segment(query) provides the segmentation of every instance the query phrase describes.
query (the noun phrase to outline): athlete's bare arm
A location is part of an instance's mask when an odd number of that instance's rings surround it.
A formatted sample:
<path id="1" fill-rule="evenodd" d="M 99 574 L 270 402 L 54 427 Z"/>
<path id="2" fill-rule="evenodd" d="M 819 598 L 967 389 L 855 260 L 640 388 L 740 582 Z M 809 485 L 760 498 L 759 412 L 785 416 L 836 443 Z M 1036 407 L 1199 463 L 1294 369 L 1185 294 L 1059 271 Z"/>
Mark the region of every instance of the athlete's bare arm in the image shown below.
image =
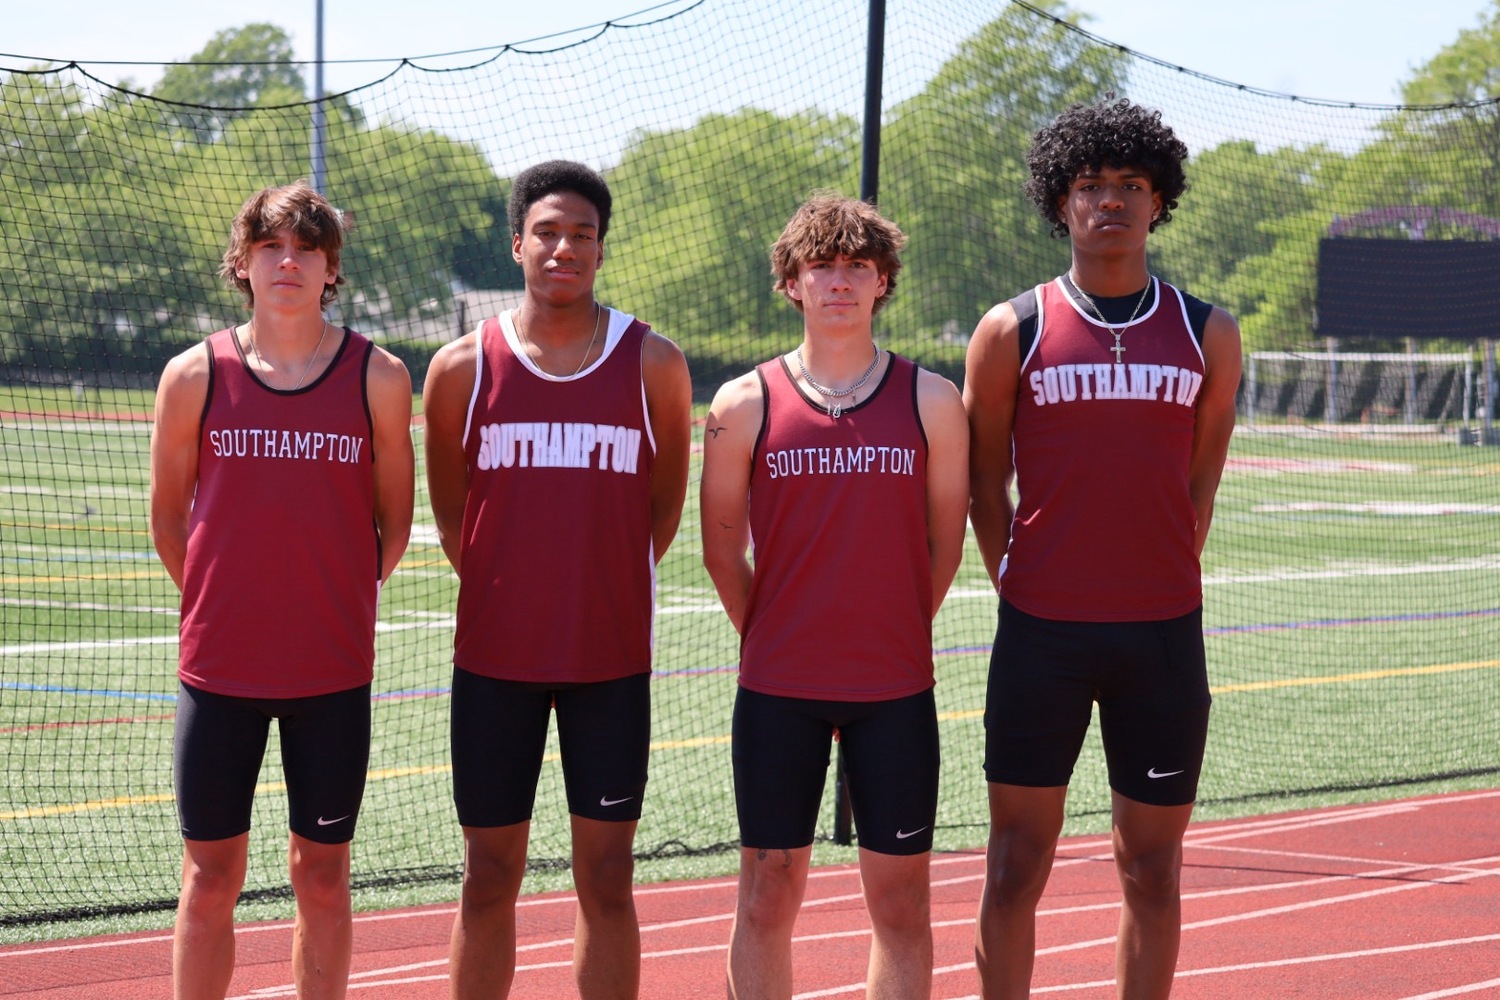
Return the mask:
<path id="1" fill-rule="evenodd" d="M 1195 549 L 1201 557 L 1211 523 L 1215 497 L 1226 459 L 1236 415 L 1236 396 L 1241 376 L 1242 352 L 1240 333 L 1235 320 L 1221 309 L 1214 308 L 1204 329 L 1203 348 L 1206 373 L 1197 402 L 1193 445 L 1189 468 L 1189 491 L 1196 514 Z"/>
<path id="2" fill-rule="evenodd" d="M 381 544 L 381 580 L 388 580 L 407 548 L 412 523 L 414 496 L 414 453 L 411 436 L 412 390 L 410 375 L 402 361 L 377 346 L 371 353 L 367 377 L 367 385 L 374 435 L 375 521 Z"/>
<path id="3" fill-rule="evenodd" d="M 1009 488 L 1014 477 L 1012 435 L 1019 381 L 1019 324 L 1012 305 L 1003 302 L 990 309 L 978 324 L 967 349 L 963 400 L 969 421 L 970 518 L 989 577 L 998 590 L 1000 566 L 1008 548 L 1014 509 Z"/>
<path id="4" fill-rule="evenodd" d="M 424 449 L 429 495 L 441 546 L 451 565 L 461 575 L 461 533 L 469 483 L 469 471 L 463 443 L 464 426 L 476 378 L 477 333 L 472 332 L 442 347 L 434 356 L 427 372 L 423 391 Z"/>
<path id="5" fill-rule="evenodd" d="M 928 542 L 931 559 L 933 598 L 932 614 L 936 615 L 960 565 L 964 546 L 969 498 L 969 430 L 962 401 L 951 381 L 922 369 L 918 376 L 917 392 L 919 413 L 928 443 L 927 472 Z"/>
<path id="6" fill-rule="evenodd" d="M 171 359 L 165 367 L 156 395 L 154 420 L 150 448 L 150 534 L 162 563 L 180 591 L 182 586 L 189 523 L 198 475 L 200 423 L 210 381 L 209 349 L 206 343 L 195 346 Z"/>
<path id="7" fill-rule="evenodd" d="M 763 420 L 763 401 L 759 378 L 752 372 L 721 387 L 712 404 L 705 424 L 704 459 L 700 490 L 700 508 L 704 563 L 731 622 L 742 631 L 753 571 L 748 558 L 749 536 L 749 490 L 752 454 Z"/>
<path id="8" fill-rule="evenodd" d="M 687 487 L 691 441 L 691 379 L 683 353 L 673 342 L 653 332 L 642 343 L 642 368 L 649 416 L 656 447 L 651 486 L 652 541 L 654 558 L 659 562 L 678 531 Z"/>

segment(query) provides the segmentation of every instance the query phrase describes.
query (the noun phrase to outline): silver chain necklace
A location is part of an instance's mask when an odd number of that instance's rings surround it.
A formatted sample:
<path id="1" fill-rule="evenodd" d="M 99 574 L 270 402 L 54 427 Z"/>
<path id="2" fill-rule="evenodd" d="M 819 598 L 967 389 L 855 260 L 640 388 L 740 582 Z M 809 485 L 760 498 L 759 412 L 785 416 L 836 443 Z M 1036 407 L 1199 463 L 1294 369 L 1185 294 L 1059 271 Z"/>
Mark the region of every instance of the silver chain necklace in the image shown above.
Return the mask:
<path id="1" fill-rule="evenodd" d="M 318 356 L 320 350 L 326 336 L 329 324 L 324 320 L 318 341 L 300 377 L 295 384 L 285 391 L 295 391 L 301 388 Z M 247 329 L 247 338 L 250 342 L 251 349 L 263 377 L 269 376 L 270 368 L 264 361 L 256 344 L 254 320 L 249 321 Z"/>
<path id="2" fill-rule="evenodd" d="M 553 378 L 567 378 L 576 377 L 582 370 L 597 339 L 602 315 L 601 308 L 597 300 L 594 302 L 596 315 L 591 338 L 575 371 L 568 376 L 555 376 L 541 368 L 540 359 L 533 359 L 538 369 Z M 531 345 L 521 325 L 519 318 L 520 309 L 516 309 L 512 316 L 513 324 L 523 344 L 529 349 Z"/>
<path id="3" fill-rule="evenodd" d="M 800 345 L 795 352 L 795 357 L 801 377 L 813 389 L 821 395 L 830 399 L 840 400 L 853 394 L 864 386 L 873 375 L 880 362 L 881 352 L 879 348 L 875 347 L 874 357 L 869 367 L 857 382 L 845 389 L 834 389 L 823 386 L 812 377 L 804 363 Z M 827 412 L 835 419 L 841 416 L 843 408 L 839 401 L 826 405 Z"/>
<path id="4" fill-rule="evenodd" d="M 1095 301 L 1070 276 L 1070 283 L 1075 291 L 1086 301 L 1094 314 L 1114 338 L 1114 345 L 1108 349 L 1115 354 L 1115 365 L 1123 364 L 1122 355 L 1126 350 L 1121 341 L 1124 332 L 1133 325 L 1153 284 L 1148 274 L 1148 280 L 1129 319 L 1118 328 L 1110 324 Z"/>

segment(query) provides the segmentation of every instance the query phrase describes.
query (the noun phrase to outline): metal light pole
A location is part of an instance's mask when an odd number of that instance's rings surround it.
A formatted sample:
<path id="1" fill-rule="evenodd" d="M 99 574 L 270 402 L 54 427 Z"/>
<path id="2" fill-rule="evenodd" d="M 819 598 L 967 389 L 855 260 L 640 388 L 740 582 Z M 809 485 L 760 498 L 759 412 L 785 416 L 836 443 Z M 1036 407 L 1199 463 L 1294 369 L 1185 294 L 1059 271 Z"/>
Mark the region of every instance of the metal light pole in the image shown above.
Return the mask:
<path id="1" fill-rule="evenodd" d="M 312 111 L 311 160 L 312 186 L 316 191 L 326 196 L 325 186 L 326 182 L 325 155 L 326 122 L 323 102 L 324 92 L 324 0 L 315 0 L 315 64 L 314 101 Z"/>

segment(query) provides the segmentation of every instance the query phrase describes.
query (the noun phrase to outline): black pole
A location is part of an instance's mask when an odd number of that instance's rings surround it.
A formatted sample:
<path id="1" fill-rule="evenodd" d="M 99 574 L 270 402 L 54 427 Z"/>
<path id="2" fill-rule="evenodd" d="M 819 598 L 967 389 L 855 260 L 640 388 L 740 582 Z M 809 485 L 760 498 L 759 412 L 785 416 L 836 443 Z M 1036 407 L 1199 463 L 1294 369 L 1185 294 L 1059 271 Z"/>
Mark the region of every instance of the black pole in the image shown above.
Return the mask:
<path id="1" fill-rule="evenodd" d="M 878 201 L 880 140 L 882 97 L 883 44 L 885 12 L 885 0 L 870 0 L 867 45 L 867 59 L 860 188 L 860 199 L 873 204 Z M 833 839 L 836 844 L 847 846 L 852 844 L 852 810 L 846 776 L 843 746 L 839 741 L 836 755 L 835 776 L 835 813 Z"/>
<path id="2" fill-rule="evenodd" d="M 860 198 L 873 204 L 878 200 L 882 94 L 883 50 L 885 7 L 884 0 L 870 0 L 867 46 L 867 60 L 860 189 Z"/>

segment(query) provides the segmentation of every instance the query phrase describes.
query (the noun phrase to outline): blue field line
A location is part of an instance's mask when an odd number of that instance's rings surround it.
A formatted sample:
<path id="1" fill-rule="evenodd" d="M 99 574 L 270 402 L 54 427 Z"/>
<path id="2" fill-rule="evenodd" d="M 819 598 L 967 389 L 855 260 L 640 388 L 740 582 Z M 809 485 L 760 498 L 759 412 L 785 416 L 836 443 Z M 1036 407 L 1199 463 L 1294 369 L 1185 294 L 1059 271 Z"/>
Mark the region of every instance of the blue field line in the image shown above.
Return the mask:
<path id="1" fill-rule="evenodd" d="M 0 689 L 30 692 L 57 693 L 72 695 L 116 698 L 137 701 L 152 701 L 177 702 L 177 694 L 162 694 L 133 692 L 117 690 L 64 687 L 60 685 L 44 685 L 4 681 L 0 681 Z"/>

